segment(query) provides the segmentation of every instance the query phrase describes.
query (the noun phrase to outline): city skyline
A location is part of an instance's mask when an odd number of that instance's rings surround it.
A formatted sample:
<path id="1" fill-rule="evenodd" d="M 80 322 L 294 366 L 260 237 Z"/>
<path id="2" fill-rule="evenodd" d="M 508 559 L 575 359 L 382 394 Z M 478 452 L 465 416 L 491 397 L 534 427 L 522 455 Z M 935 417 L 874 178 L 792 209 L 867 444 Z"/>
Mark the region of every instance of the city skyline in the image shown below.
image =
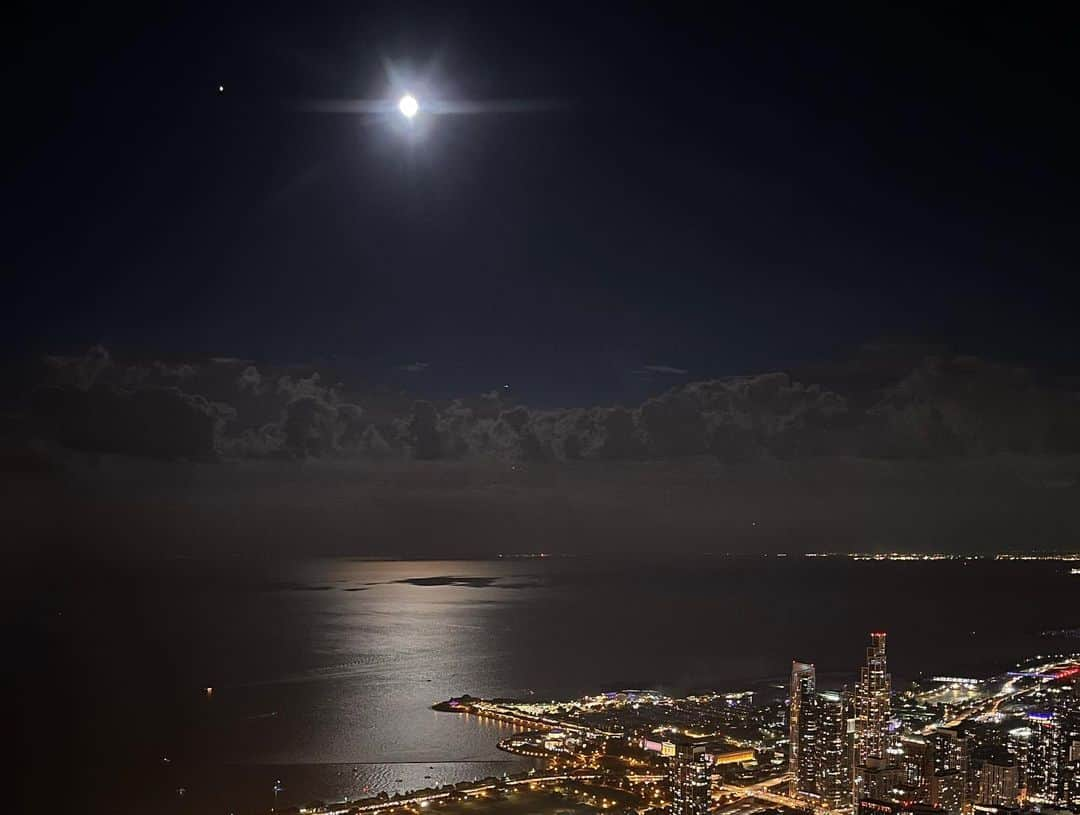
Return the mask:
<path id="1" fill-rule="evenodd" d="M 912 730 L 902 717 L 892 718 L 890 711 L 893 694 L 887 660 L 885 632 L 874 632 L 857 682 L 841 691 L 817 691 L 814 665 L 793 661 L 788 707 L 790 796 L 817 806 L 821 812 L 856 812 L 860 815 L 894 815 L 899 812 L 956 813 L 1014 811 L 1027 802 L 1070 808 L 1080 804 L 1080 682 L 1053 689 L 1022 717 L 1032 724 L 998 732 L 988 740 L 986 730 L 967 731 L 969 713 L 951 717 L 946 705 L 945 720 Z M 979 680 L 943 677 L 940 681 L 957 687 L 979 685 Z M 1047 676 L 1068 680 L 1080 674 L 1080 668 L 1068 667 Z M 1002 702 L 996 701 L 989 721 L 993 721 Z"/>
<path id="2" fill-rule="evenodd" d="M 503 749 L 534 757 L 549 757 L 549 771 L 594 774 L 606 766 L 598 755 L 626 755 L 628 788 L 637 790 L 645 805 L 676 815 L 698 815 L 746 798 L 811 815 L 901 815 L 971 815 L 975 813 L 1018 813 L 1032 806 L 1080 807 L 1080 680 L 1080 653 L 1040 665 L 1030 661 L 996 678 L 937 677 L 898 693 L 890 688 L 884 632 L 871 632 L 865 663 L 851 674 L 857 679 L 839 690 L 818 690 L 814 665 L 793 660 L 785 699 L 755 703 L 752 692 L 704 693 L 677 700 L 655 691 L 627 690 L 562 702 L 491 700 L 461 697 L 435 706 L 437 710 L 523 724 L 529 729 L 502 741 Z M 635 755 L 652 756 L 665 768 L 663 775 L 650 775 Z M 731 738 L 735 732 L 759 734 L 746 742 Z M 1013 726 L 1017 721 L 1034 723 L 1035 729 Z M 625 752 L 626 746 L 633 745 L 644 753 Z M 667 791 L 653 785 L 665 778 Z M 543 740 L 528 731 L 541 728 Z M 609 766 L 608 783 L 615 783 Z"/>

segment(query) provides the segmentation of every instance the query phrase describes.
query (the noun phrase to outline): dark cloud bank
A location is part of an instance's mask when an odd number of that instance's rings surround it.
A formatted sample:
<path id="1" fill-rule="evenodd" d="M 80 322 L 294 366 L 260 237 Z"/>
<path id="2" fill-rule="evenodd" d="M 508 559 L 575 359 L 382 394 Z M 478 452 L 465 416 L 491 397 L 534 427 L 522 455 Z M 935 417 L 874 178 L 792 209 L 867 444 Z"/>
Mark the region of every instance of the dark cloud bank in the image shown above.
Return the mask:
<path id="1" fill-rule="evenodd" d="M 843 365 L 685 383 L 636 405 L 539 410 L 512 403 L 501 391 L 436 403 L 386 389 L 358 389 L 315 369 L 280 369 L 230 357 L 174 364 L 122 362 L 98 346 L 79 356 L 45 358 L 10 380 L 3 460 L 8 497 L 4 505 L 19 543 L 30 547 L 81 538 L 105 547 L 114 543 L 162 552 L 199 547 L 292 547 L 391 554 L 643 550 L 1079 548 L 1080 404 L 1076 382 L 977 358 L 885 347 L 869 348 Z"/>

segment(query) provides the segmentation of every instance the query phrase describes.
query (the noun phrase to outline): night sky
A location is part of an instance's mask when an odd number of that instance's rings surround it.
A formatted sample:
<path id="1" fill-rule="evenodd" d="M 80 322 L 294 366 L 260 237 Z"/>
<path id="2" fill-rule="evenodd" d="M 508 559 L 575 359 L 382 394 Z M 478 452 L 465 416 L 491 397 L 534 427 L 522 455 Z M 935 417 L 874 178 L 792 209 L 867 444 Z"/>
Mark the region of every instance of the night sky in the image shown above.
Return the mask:
<path id="1" fill-rule="evenodd" d="M 192 506 L 218 506 L 209 535 L 237 537 L 248 507 L 302 479 L 304 513 L 264 524 L 296 533 L 315 516 L 320 535 L 345 539 L 356 521 L 349 477 L 375 509 L 371 538 L 393 529 L 393 548 L 427 547 L 412 501 L 437 502 L 439 522 L 481 549 L 494 506 L 501 535 L 540 509 L 558 532 L 609 521 L 628 478 L 638 504 L 690 485 L 672 507 L 696 548 L 716 533 L 758 536 L 757 518 L 782 510 L 768 546 L 809 527 L 811 540 L 905 542 L 889 519 L 919 517 L 923 498 L 961 489 L 959 519 L 940 525 L 955 507 L 932 505 L 917 545 L 983 546 L 970 523 L 991 488 L 1001 517 L 979 521 L 993 531 L 1039 525 L 1033 545 L 1053 546 L 1071 528 L 1080 448 L 1076 369 L 1078 102 L 1072 75 L 1074 19 L 1036 8 L 955 12 L 744 5 L 703 13 L 637 4 L 455 4 L 451 10 L 400 2 L 364 4 L 35 10 L 11 28 L 6 73 L 4 356 L 5 470 L 23 487 L 31 470 L 67 484 L 70 500 L 96 506 L 85 483 L 111 491 L 118 516 L 156 526 L 141 489 L 182 519 Z M 421 115 L 320 113 L 327 103 L 394 101 L 407 89 L 420 97 Z M 604 533 L 616 547 L 644 521 L 624 516 Z M 424 106 L 441 102 L 479 109 L 474 114 L 433 115 Z M 219 479 L 245 480 L 235 504 L 222 497 Z M 357 474 L 397 467 L 375 486 Z M 309 479 L 294 467 L 342 467 Z M 856 492 L 854 516 L 824 508 L 846 502 Z M 505 501 L 485 489 L 511 479 Z M 292 466 L 283 482 L 264 472 Z"/>
<path id="2" fill-rule="evenodd" d="M 744 373 L 817 359 L 880 336 L 929 337 L 971 352 L 1024 360 L 1069 359 L 1074 351 L 1077 98 L 1070 77 L 1070 21 L 1047 13 L 942 15 L 908 11 L 732 10 L 709 16 L 631 6 L 493 4 L 442 11 L 393 3 L 318 7 L 88 11 L 30 21 L 9 67 L 9 130 L 7 258 L 14 314 L 4 321 L 5 346 L 49 352 L 97 343 L 162 353 L 198 352 L 290 362 L 332 359 L 374 379 L 416 360 L 430 363 L 425 387 L 442 394 L 470 392 L 509 382 L 533 403 L 568 404 L 625 398 L 626 372 L 648 364 L 684 369 L 699 377 Z M 397 98 L 387 65 L 410 85 L 445 99 L 556 102 L 538 112 L 442 117 L 410 139 L 395 119 L 302 112 L 305 100 Z"/>

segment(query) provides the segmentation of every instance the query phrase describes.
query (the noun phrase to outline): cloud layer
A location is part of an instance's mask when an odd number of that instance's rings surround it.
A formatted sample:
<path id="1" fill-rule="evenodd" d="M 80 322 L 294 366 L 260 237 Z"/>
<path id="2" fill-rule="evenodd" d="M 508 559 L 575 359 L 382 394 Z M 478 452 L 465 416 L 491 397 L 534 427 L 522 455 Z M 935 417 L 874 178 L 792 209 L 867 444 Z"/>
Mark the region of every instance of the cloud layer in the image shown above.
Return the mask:
<path id="1" fill-rule="evenodd" d="M 1080 535 L 1080 417 L 1075 382 L 969 357 L 920 353 L 913 360 L 880 353 L 807 372 L 778 372 L 685 383 L 635 405 L 540 410 L 517 404 L 502 390 L 444 401 L 420 399 L 398 390 L 351 385 L 324 368 L 272 366 L 235 358 L 141 363 L 118 361 L 99 346 L 79 356 L 38 359 L 31 372 L 6 378 L 4 429 L 0 438 L 0 510 L 11 541 L 35 551 L 84 543 L 95 551 L 118 546 L 142 553 L 285 549 L 373 554 L 453 556 L 521 551 L 603 552 L 658 551 L 1071 548 Z"/>
<path id="2" fill-rule="evenodd" d="M 889 380 L 866 387 L 868 362 L 827 386 L 801 381 L 784 372 L 690 382 L 633 406 L 595 406 L 543 411 L 515 404 L 499 391 L 436 403 L 380 388 L 362 392 L 340 382 L 329 384 L 317 370 L 283 370 L 229 357 L 200 362 L 135 364 L 117 362 L 100 346 L 78 357 L 45 357 L 27 402 L 32 433 L 74 450 L 156 458 L 206 460 L 308 459 L 537 462 L 665 460 L 707 455 L 727 464 L 766 459 L 791 460 L 836 456 L 896 460 L 1000 455 L 1066 455 L 1080 452 L 1080 402 L 1074 389 L 1025 369 L 962 356 L 923 356 Z"/>

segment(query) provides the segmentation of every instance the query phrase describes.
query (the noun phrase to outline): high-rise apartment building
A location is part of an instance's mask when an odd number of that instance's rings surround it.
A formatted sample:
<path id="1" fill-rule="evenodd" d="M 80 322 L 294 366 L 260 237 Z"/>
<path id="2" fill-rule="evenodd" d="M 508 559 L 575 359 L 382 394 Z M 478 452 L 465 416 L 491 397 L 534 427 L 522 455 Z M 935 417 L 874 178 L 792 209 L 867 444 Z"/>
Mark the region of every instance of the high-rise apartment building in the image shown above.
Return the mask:
<path id="1" fill-rule="evenodd" d="M 882 632 L 871 633 L 871 645 L 866 652 L 866 663 L 862 668 L 855 698 L 856 738 L 857 760 L 861 762 L 868 758 L 884 758 L 889 754 L 890 740 L 889 726 L 891 705 L 891 675 L 888 670 L 886 650 L 886 634 Z"/>
<path id="2" fill-rule="evenodd" d="M 1018 727 L 1008 731 L 1006 742 L 1006 748 L 1009 754 L 1015 758 L 1018 764 L 1019 778 L 1022 793 L 1022 797 L 1026 797 L 1029 785 L 1029 762 L 1033 732 L 1030 727 Z"/>
<path id="3" fill-rule="evenodd" d="M 789 711 L 789 771 L 791 775 L 790 794 L 795 795 L 812 793 L 816 777 L 816 722 L 807 720 L 806 715 L 813 703 L 816 692 L 816 677 L 814 664 L 793 661 L 791 677 Z"/>
<path id="4" fill-rule="evenodd" d="M 905 791 L 904 782 L 905 770 L 903 766 L 886 758 L 881 759 L 870 757 L 862 764 L 857 766 L 854 771 L 858 773 L 857 782 L 857 794 L 859 798 L 868 797 L 877 800 L 899 800 L 903 798 Z"/>
<path id="5" fill-rule="evenodd" d="M 789 709 L 789 767 L 792 778 L 790 786 L 791 794 L 831 809 L 847 805 L 851 796 L 851 762 L 847 726 L 848 717 L 843 698 L 837 692 L 816 690 L 815 670 L 813 664 L 796 661 L 792 663 L 791 690 Z"/>
<path id="6" fill-rule="evenodd" d="M 816 794 L 821 806 L 834 810 L 848 805 L 851 799 L 852 777 L 852 766 L 847 729 L 848 718 L 843 699 L 839 693 L 823 691 L 817 694 L 811 713 L 817 724 L 817 756 L 815 761 L 816 783 Z"/>
<path id="7" fill-rule="evenodd" d="M 1058 705 L 1058 714 L 1061 720 L 1060 751 L 1060 793 L 1059 804 L 1075 811 L 1080 811 L 1080 678 L 1076 678 L 1072 687 Z"/>
<path id="8" fill-rule="evenodd" d="M 674 742 L 674 755 L 669 757 L 669 778 L 672 800 L 670 811 L 671 815 L 707 815 L 710 801 L 710 783 L 711 765 L 706 754 L 706 746 L 687 739 Z"/>
<path id="9" fill-rule="evenodd" d="M 919 801 L 928 801 L 930 779 L 934 772 L 934 754 L 932 741 L 920 735 L 906 735 L 899 740 L 902 756 L 900 760 L 903 771 L 903 784 L 908 792 L 907 798 Z"/>
<path id="10" fill-rule="evenodd" d="M 983 761 L 977 773 L 977 787 L 974 798 L 978 805 L 986 807 L 1015 807 L 1018 803 L 1020 795 L 1020 777 L 1018 761 L 1013 757 L 1005 754 L 994 756 Z"/>
<path id="11" fill-rule="evenodd" d="M 963 812 L 965 804 L 967 784 L 967 778 L 957 771 L 952 770 L 948 771 L 937 772 L 932 776 L 930 786 L 930 804 L 952 815 L 959 815 Z"/>
<path id="12" fill-rule="evenodd" d="M 857 804 L 861 797 L 881 797 L 871 792 L 870 788 L 893 782 L 889 769 L 897 763 L 898 757 L 893 749 L 890 727 L 891 693 L 891 676 L 888 670 L 886 650 L 886 633 L 874 631 L 871 635 L 871 645 L 866 652 L 866 658 L 855 692 L 854 738 L 852 754 L 853 762 L 853 803 Z"/>
<path id="13" fill-rule="evenodd" d="M 968 772 L 970 755 L 970 741 L 967 735 L 957 729 L 949 728 L 936 728 L 931 736 L 934 747 L 934 772 L 941 772 L 958 771 L 966 776 Z"/>
<path id="14" fill-rule="evenodd" d="M 1038 802 L 1047 803 L 1056 803 L 1059 798 L 1062 766 L 1059 760 L 1062 746 L 1061 719 L 1053 712 L 1034 712 L 1028 715 L 1028 724 L 1031 730 L 1031 736 L 1028 751 L 1027 784 L 1028 796 Z"/>
<path id="15" fill-rule="evenodd" d="M 1027 753 L 1027 788 L 1029 797 L 1038 802 L 1064 807 L 1080 807 L 1080 682 L 1072 686 L 1064 688 L 1053 702 L 1049 712 L 1033 712 L 1027 717 L 1031 735 Z"/>
<path id="16" fill-rule="evenodd" d="M 973 787 L 970 761 L 971 741 L 967 734 L 955 728 L 936 728 L 932 734 L 934 775 L 931 784 L 931 802 L 954 812 L 966 812 L 969 807 Z M 937 788 L 940 794 L 945 795 L 945 800 L 935 800 L 933 793 L 935 783 L 933 779 L 938 779 Z"/>

